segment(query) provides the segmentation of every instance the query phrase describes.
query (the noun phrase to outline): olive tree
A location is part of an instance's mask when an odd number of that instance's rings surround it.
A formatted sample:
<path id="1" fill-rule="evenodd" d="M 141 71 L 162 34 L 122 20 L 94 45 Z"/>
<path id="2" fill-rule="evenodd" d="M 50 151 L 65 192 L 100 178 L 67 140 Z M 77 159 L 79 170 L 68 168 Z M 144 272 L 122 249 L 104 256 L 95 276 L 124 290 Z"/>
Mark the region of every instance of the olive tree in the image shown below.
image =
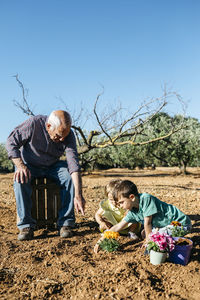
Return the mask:
<path id="1" fill-rule="evenodd" d="M 14 168 L 12 161 L 8 159 L 7 151 L 6 150 L 5 145 L 1 143 L 0 146 L 0 172 L 8 172 L 6 171 L 12 172 Z"/>
<path id="2" fill-rule="evenodd" d="M 146 130 L 150 136 L 155 137 L 153 136 L 163 135 L 167 132 L 172 123 L 175 128 L 179 124 L 184 124 L 184 128 L 183 128 L 172 135 L 165 138 L 158 142 L 151 144 L 146 145 L 145 150 L 146 154 L 145 155 L 149 154 L 150 157 L 154 158 L 154 162 L 159 162 L 163 165 L 170 166 L 179 166 L 181 173 L 186 173 L 186 167 L 189 165 L 198 165 L 200 161 L 200 125 L 197 119 L 189 117 L 183 117 L 182 115 L 178 115 L 171 117 L 165 113 L 158 113 L 148 124 Z"/>

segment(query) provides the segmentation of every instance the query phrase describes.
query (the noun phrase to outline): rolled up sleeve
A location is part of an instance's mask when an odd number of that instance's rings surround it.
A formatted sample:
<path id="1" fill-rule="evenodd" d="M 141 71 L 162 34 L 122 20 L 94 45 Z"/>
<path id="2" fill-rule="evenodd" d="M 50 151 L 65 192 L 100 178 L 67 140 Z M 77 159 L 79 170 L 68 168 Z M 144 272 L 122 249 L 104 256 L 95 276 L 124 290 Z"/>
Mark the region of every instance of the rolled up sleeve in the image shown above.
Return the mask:
<path id="1" fill-rule="evenodd" d="M 66 153 L 66 158 L 68 166 L 69 173 L 71 174 L 75 172 L 79 172 L 80 171 L 80 167 L 79 162 L 77 149 L 75 136 L 72 130 L 71 131 L 67 142 Z"/>
<path id="2" fill-rule="evenodd" d="M 20 158 L 21 156 L 20 148 L 27 142 L 31 135 L 31 133 L 33 126 L 32 118 L 30 118 L 17 127 L 12 131 L 7 139 L 6 144 L 6 148 L 8 155 L 9 159 L 14 158 Z"/>

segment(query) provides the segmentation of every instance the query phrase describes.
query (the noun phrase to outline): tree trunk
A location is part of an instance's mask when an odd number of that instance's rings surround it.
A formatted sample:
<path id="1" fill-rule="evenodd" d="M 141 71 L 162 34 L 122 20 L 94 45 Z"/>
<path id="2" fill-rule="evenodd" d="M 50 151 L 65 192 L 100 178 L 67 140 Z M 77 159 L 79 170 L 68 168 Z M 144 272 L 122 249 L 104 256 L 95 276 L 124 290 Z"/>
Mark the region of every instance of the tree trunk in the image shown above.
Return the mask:
<path id="1" fill-rule="evenodd" d="M 185 175 L 187 174 L 186 168 L 187 164 L 185 161 L 181 160 L 181 164 L 179 165 L 180 173 L 180 174 Z"/>

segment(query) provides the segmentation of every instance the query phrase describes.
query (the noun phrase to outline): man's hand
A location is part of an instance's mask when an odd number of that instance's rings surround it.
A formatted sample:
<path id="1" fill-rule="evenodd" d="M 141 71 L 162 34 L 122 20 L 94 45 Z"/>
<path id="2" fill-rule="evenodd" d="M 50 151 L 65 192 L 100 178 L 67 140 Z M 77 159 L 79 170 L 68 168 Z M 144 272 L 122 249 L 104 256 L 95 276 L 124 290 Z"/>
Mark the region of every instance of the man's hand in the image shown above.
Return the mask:
<path id="1" fill-rule="evenodd" d="M 26 167 L 22 168 L 17 169 L 14 175 L 14 180 L 19 183 L 28 183 L 31 178 L 31 174 L 29 169 Z"/>
<path id="2" fill-rule="evenodd" d="M 85 207 L 85 198 L 84 200 L 83 196 L 75 196 L 74 199 L 74 206 L 76 210 L 77 214 L 78 213 L 80 212 L 83 216 L 84 215 Z"/>
<path id="3" fill-rule="evenodd" d="M 12 160 L 16 167 L 17 168 L 14 174 L 14 180 L 19 183 L 27 183 L 31 178 L 31 173 L 30 171 L 20 158 L 13 158 Z"/>
<path id="4" fill-rule="evenodd" d="M 82 182 L 80 172 L 73 172 L 71 175 L 75 190 L 74 202 L 74 206 L 78 214 L 80 211 L 82 215 L 84 215 L 85 205 L 85 200 L 83 196 L 82 195 Z"/>

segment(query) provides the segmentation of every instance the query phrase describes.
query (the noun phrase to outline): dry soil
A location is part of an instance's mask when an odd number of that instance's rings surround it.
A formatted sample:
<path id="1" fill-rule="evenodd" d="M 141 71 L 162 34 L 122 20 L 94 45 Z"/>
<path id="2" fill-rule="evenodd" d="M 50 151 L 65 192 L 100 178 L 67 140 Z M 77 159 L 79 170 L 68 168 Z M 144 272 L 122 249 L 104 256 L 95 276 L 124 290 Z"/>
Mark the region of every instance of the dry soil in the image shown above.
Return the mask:
<path id="1" fill-rule="evenodd" d="M 77 215 L 77 225 L 72 238 L 62 239 L 57 235 L 57 231 L 49 231 L 42 229 L 36 231 L 34 240 L 21 242 L 17 240 L 18 229 L 16 227 L 16 212 L 15 201 L 12 186 L 12 180 L 13 174 L 0 174 L 0 181 L 0 299 L 70 299 L 74 300 L 87 299 L 169 299 L 195 300 L 200 299 L 200 169 L 194 168 L 189 169 L 191 175 L 183 176 L 178 175 L 178 170 L 173 168 L 158 168 L 154 170 L 138 170 L 116 169 L 95 172 L 83 175 L 83 191 L 87 203 L 85 216 Z M 148 255 L 144 255 L 144 251 L 140 248 L 141 242 L 133 242 L 127 237 L 120 237 L 121 248 L 117 252 L 107 253 L 100 251 L 96 256 L 93 252 L 93 248 L 100 235 L 94 219 L 94 214 L 98 207 L 99 203 L 104 197 L 104 185 L 114 178 L 130 179 L 136 183 L 140 192 L 148 192 L 167 202 L 175 205 L 191 217 L 193 226 L 192 232 L 186 236 L 193 240 L 194 245 L 189 264 L 184 266 L 166 262 L 157 266 L 150 264 Z"/>

